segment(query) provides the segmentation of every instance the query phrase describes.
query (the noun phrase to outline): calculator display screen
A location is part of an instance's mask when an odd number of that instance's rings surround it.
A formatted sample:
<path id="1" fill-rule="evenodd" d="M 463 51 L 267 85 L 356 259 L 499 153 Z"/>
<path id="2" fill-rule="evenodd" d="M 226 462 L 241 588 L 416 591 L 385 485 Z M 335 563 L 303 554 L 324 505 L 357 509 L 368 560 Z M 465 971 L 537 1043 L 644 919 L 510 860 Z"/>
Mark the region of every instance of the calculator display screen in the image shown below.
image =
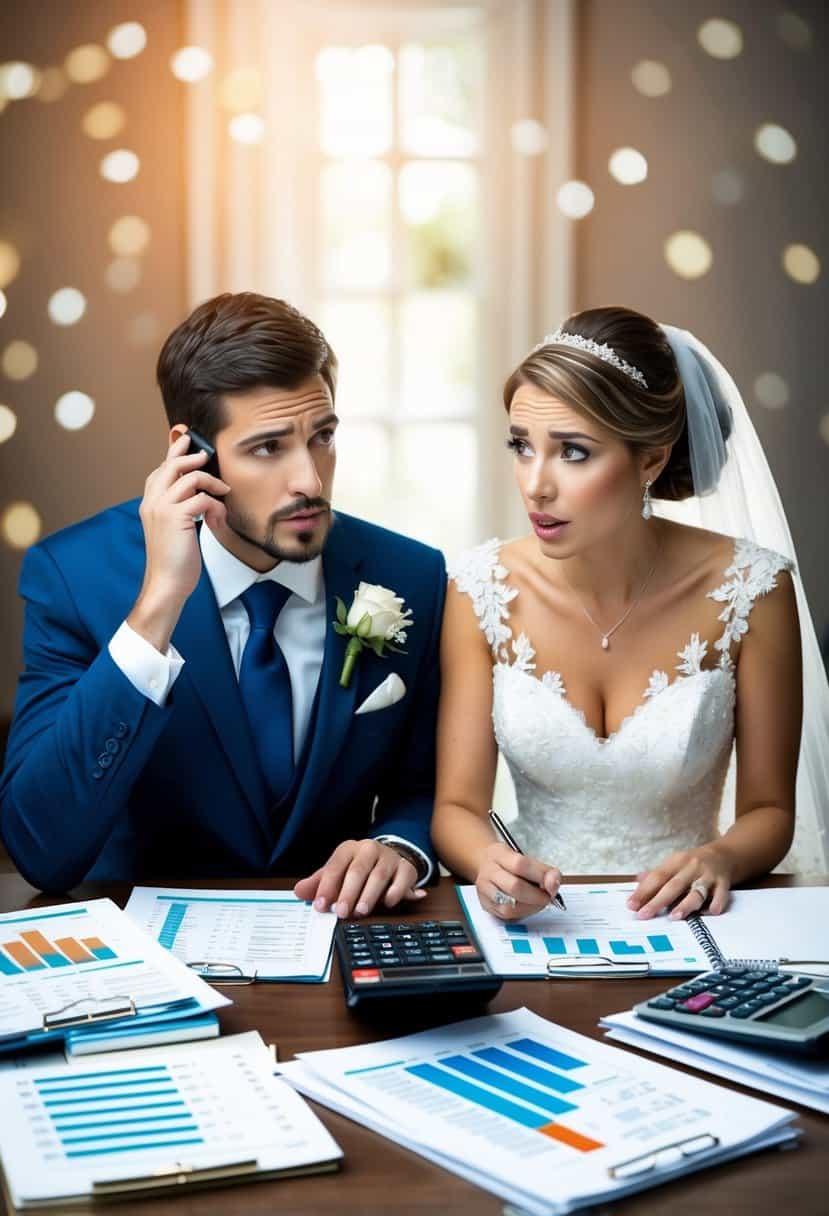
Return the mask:
<path id="1" fill-rule="evenodd" d="M 812 990 L 778 1010 L 773 1011 L 755 1019 L 755 1021 L 795 1029 L 803 1029 L 829 1016 L 829 996 Z"/>

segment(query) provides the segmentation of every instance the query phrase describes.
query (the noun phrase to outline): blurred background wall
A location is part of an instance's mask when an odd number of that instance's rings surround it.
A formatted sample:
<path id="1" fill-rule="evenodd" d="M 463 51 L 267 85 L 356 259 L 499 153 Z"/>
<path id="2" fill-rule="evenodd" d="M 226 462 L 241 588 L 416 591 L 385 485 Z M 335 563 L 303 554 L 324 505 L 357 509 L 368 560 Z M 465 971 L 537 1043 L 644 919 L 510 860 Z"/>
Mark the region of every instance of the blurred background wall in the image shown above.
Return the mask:
<path id="1" fill-rule="evenodd" d="M 0 9 L 0 719 L 10 717 L 19 662 L 22 612 L 15 590 L 22 553 L 37 537 L 139 492 L 163 453 L 166 435 L 153 370 L 161 340 L 193 304 L 220 290 L 252 289 L 287 297 L 321 323 L 342 361 L 337 503 L 454 551 L 470 542 L 522 528 L 503 437 L 500 385 L 516 360 L 571 310 L 619 302 L 694 330 L 733 371 L 763 440 L 788 510 L 819 632 L 829 625 L 829 582 L 824 555 L 829 493 L 829 406 L 824 389 L 826 294 L 826 5 L 813 0 L 483 0 L 449 4 L 408 0 L 41 0 Z"/>

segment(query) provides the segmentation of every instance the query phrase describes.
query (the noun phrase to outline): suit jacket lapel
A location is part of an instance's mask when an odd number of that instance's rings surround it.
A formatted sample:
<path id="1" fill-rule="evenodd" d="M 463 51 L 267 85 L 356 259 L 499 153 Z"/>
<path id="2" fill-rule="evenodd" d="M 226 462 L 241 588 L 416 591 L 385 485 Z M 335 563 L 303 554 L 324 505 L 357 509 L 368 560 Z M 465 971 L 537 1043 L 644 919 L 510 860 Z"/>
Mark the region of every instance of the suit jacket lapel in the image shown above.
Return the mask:
<path id="1" fill-rule="evenodd" d="M 173 636 L 173 644 L 187 661 L 178 679 L 188 679 L 202 703 L 241 788 L 270 840 L 271 834 L 266 795 L 246 713 L 241 698 L 226 635 L 210 579 L 203 568 L 199 584 L 186 603 Z"/>
<path id="2" fill-rule="evenodd" d="M 278 852 L 283 852 L 302 823 L 308 807 L 313 805 L 327 780 L 344 741 L 357 703 L 361 665 L 359 658 L 348 688 L 342 688 L 339 683 L 347 639 L 340 636 L 331 628 L 336 614 L 336 599 L 338 595 L 349 607 L 359 580 L 358 571 L 362 559 L 350 549 L 348 527 L 340 520 L 336 520 L 323 552 L 327 623 L 324 653 L 319 685 L 319 699 L 314 735 L 309 748 L 305 769 L 292 811 L 278 841 Z"/>

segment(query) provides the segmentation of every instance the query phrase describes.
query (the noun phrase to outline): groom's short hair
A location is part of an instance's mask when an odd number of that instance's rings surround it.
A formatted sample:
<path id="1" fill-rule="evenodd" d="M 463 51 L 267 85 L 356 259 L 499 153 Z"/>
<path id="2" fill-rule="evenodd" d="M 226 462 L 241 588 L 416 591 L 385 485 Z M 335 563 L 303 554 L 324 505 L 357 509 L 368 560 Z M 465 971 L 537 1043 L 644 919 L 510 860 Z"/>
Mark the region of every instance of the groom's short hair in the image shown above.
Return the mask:
<path id="1" fill-rule="evenodd" d="M 168 337 L 160 353 L 157 366 L 157 379 L 170 425 L 183 424 L 196 430 L 211 442 L 225 423 L 221 396 L 264 386 L 291 390 L 314 375 L 320 375 L 335 398 L 338 361 L 319 328 L 305 316 L 283 300 L 248 292 L 219 295 L 199 305 Z"/>

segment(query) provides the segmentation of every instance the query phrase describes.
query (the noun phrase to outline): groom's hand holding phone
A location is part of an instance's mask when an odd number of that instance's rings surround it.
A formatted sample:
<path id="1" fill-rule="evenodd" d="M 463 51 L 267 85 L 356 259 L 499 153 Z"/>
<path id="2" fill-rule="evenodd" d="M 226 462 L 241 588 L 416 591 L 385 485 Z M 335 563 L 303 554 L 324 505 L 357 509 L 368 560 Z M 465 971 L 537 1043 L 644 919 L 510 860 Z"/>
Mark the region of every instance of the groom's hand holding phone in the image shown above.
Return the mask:
<path id="1" fill-rule="evenodd" d="M 224 523 L 227 511 L 221 500 L 231 489 L 223 480 L 205 470 L 209 457 L 203 446 L 192 452 L 190 435 L 186 432 L 172 443 L 162 464 L 148 475 L 139 512 L 145 537 L 146 557 L 144 579 L 138 598 L 127 619 L 129 625 L 163 654 L 167 652 L 172 634 L 184 605 L 198 583 L 201 572 L 201 559 L 195 522 L 201 516 L 210 527 Z"/>

